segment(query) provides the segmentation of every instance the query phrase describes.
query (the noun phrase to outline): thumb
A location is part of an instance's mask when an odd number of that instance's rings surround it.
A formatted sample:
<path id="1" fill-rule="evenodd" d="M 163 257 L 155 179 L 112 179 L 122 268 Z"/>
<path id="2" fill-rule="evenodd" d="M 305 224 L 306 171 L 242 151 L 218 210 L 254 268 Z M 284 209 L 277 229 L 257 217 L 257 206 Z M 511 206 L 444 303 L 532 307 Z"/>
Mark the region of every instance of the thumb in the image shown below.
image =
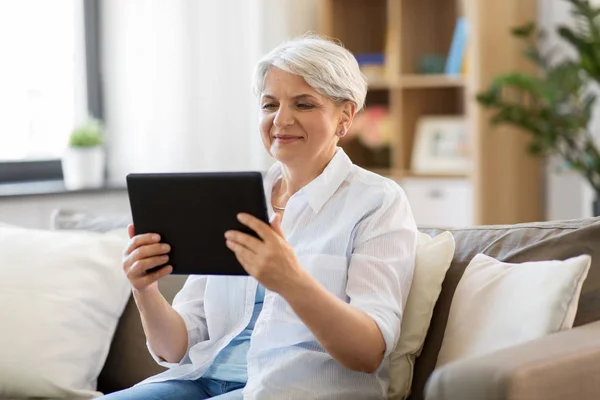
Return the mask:
<path id="1" fill-rule="evenodd" d="M 130 239 L 135 235 L 135 231 L 134 226 L 133 224 L 129 224 L 127 228 L 128 230 L 128 235 Z"/>
<path id="2" fill-rule="evenodd" d="M 275 214 L 275 215 L 271 222 L 271 226 L 274 231 L 279 235 L 282 237 L 285 237 L 283 231 L 281 227 L 281 217 L 279 214 Z"/>

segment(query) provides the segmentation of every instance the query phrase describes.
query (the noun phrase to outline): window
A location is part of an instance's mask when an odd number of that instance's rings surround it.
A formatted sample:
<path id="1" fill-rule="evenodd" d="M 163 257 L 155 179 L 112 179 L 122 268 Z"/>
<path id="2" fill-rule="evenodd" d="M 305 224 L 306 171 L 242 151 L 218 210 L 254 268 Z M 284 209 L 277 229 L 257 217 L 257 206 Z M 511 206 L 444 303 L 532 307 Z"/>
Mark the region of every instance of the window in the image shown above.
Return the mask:
<path id="1" fill-rule="evenodd" d="M 67 144 L 70 131 L 89 114 L 99 117 L 99 110 L 90 110 L 90 95 L 98 90 L 88 82 L 97 82 L 98 61 L 97 52 L 97 0 L 64 0 L 58 1 L 36 0 L 2 0 L 0 4 L 0 47 L 2 61 L 0 65 L 0 163 L 0 180 L 19 180 L 6 178 L 9 170 L 15 179 L 21 167 L 31 161 L 59 160 Z"/>

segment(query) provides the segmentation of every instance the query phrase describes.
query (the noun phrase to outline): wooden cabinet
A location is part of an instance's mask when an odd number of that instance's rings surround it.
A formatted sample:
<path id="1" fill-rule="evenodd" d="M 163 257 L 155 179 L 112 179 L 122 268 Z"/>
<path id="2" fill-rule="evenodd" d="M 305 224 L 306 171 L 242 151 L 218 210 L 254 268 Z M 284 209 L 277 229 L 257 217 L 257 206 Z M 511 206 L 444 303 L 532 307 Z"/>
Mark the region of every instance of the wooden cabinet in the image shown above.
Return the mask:
<path id="1" fill-rule="evenodd" d="M 486 88 L 496 74 L 529 68 L 522 54 L 521 43 L 509 34 L 512 27 L 536 19 L 536 0 L 506 0 L 500 1 L 460 0 L 321 0 L 320 19 L 320 32 L 339 41 L 359 58 L 363 54 L 383 54 L 384 61 L 377 75 L 369 74 L 369 90 L 366 106 L 383 105 L 387 108 L 393 131 L 393 137 L 386 151 L 369 149 L 354 142 L 340 142 L 354 161 L 366 168 L 393 178 L 420 199 L 425 187 L 448 187 L 449 201 L 435 201 L 425 195 L 424 204 L 431 204 L 431 213 L 419 211 L 418 223 L 431 222 L 432 215 L 445 214 L 433 207 L 448 207 L 444 212 L 450 215 L 458 203 L 470 209 L 450 221 L 459 225 L 517 223 L 542 219 L 542 176 L 539 161 L 526 153 L 527 135 L 512 128 L 492 128 L 489 123 L 490 114 L 479 107 L 475 100 L 476 93 Z M 472 170 L 458 176 L 431 176 L 415 174 L 410 168 L 417 123 L 421 117 L 432 115 L 464 116 L 467 124 Z M 459 74 L 423 73 L 422 66 L 428 58 L 446 56 L 450 48 L 457 20 L 461 15 L 466 18 L 468 27 L 467 68 Z M 456 186 L 457 178 L 464 183 L 461 190 Z"/>

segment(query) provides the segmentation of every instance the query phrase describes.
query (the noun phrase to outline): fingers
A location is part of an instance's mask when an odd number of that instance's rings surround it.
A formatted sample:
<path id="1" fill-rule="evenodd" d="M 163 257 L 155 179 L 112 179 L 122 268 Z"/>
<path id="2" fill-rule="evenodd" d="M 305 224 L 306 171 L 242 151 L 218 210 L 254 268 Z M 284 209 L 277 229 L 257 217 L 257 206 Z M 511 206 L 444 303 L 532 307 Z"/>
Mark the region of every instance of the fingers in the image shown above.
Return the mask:
<path id="1" fill-rule="evenodd" d="M 128 235 L 131 240 L 135 235 L 134 225 L 133 224 L 129 224 L 127 227 Z"/>
<path id="2" fill-rule="evenodd" d="M 163 243 L 156 243 L 154 244 L 146 245 L 139 247 L 133 251 L 130 255 L 137 260 L 139 260 L 150 257 L 167 254 L 171 249 L 170 245 Z"/>
<path id="3" fill-rule="evenodd" d="M 163 243 L 153 243 L 155 244 L 144 245 L 133 250 L 129 255 L 124 258 L 123 267 L 126 272 L 132 267 L 135 262 L 148 258 L 156 256 L 163 255 L 167 254 L 170 250 L 170 245 Z"/>
<path id="4" fill-rule="evenodd" d="M 258 236 L 265 240 L 272 236 L 273 232 L 270 226 L 264 222 L 253 216 L 249 214 L 245 213 L 239 213 L 238 216 L 238 220 L 243 224 L 247 226 L 258 234 Z"/>
<path id="5" fill-rule="evenodd" d="M 172 273 L 174 268 L 170 265 L 166 266 L 158 270 L 148 274 L 143 275 L 133 281 L 132 282 L 132 286 L 137 289 L 142 289 L 148 286 L 157 281 L 163 277 Z"/>
<path id="6" fill-rule="evenodd" d="M 240 262 L 245 266 L 252 263 L 256 260 L 257 255 L 253 252 L 247 248 L 242 245 L 231 240 L 226 240 L 226 245 L 229 249 L 233 251 Z"/>
<path id="7" fill-rule="evenodd" d="M 124 256 L 130 255 L 133 251 L 142 246 L 157 243 L 160 241 L 160 235 L 156 234 L 141 234 L 131 238 L 127 246 L 124 251 Z"/>
<path id="8" fill-rule="evenodd" d="M 149 269 L 164 265 L 170 260 L 167 254 L 171 249 L 169 245 L 165 243 L 160 243 L 160 235 L 152 233 L 135 235 L 135 228 L 133 224 L 129 224 L 127 228 L 130 239 L 123 253 L 123 269 L 132 287 L 138 290 L 144 290 L 164 276 L 170 274 L 173 270 L 172 266 L 168 265 L 150 273 L 147 272 Z"/>
<path id="9" fill-rule="evenodd" d="M 227 231 L 225 234 L 225 238 L 232 241 L 242 245 L 243 246 L 254 252 L 256 252 L 259 247 L 264 243 L 253 236 L 237 231 Z"/>
<path id="10" fill-rule="evenodd" d="M 131 266 L 126 272 L 128 279 L 131 280 L 144 276 L 149 275 L 145 272 L 150 269 L 167 263 L 170 258 L 166 255 L 162 255 L 158 256 L 150 257 L 135 261 Z"/>

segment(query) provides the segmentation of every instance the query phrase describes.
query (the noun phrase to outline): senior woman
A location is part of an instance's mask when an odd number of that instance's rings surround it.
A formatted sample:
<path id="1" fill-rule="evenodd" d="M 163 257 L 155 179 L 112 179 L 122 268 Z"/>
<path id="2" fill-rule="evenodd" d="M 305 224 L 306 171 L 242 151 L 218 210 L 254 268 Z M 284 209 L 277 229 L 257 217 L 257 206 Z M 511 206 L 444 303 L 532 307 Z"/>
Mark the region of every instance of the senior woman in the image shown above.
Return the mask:
<path id="1" fill-rule="evenodd" d="M 226 244 L 235 254 L 250 277 L 190 276 L 170 306 L 158 290 L 157 280 L 173 271 L 168 267 L 146 276 L 146 270 L 167 261 L 169 247 L 152 234 L 134 236 L 132 225 L 129 229 L 131 240 L 125 252 L 123 266 L 131 282 L 150 351 L 157 362 L 170 369 L 125 390 L 106 396 L 112 399 L 341 399 L 385 399 L 389 382 L 388 358 L 399 336 L 400 324 L 414 269 L 416 228 L 407 199 L 397 183 L 355 166 L 336 143 L 350 128 L 355 113 L 363 107 L 367 85 L 352 54 L 333 42 L 316 37 L 304 37 L 279 45 L 257 64 L 255 80 L 260 103 L 260 130 L 265 149 L 276 161 L 265 176 L 265 187 L 272 220 L 270 225 L 244 213 L 238 219 L 259 234 L 262 241 L 238 231 L 223 232 Z"/>

